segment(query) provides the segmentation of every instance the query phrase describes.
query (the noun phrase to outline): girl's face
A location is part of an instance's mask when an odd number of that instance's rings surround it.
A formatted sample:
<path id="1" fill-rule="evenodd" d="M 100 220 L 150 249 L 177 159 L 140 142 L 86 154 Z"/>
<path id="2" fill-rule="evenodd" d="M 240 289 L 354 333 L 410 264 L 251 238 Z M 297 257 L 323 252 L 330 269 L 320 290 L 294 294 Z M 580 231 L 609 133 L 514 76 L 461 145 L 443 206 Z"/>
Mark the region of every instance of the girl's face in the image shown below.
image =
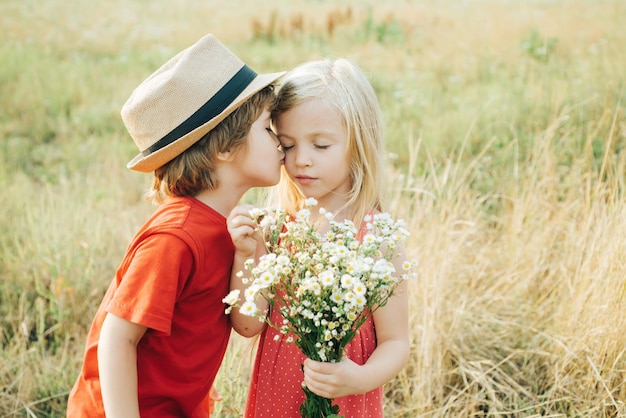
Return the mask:
<path id="1" fill-rule="evenodd" d="M 280 178 L 280 169 L 283 160 L 284 154 L 279 148 L 280 142 L 270 127 L 271 118 L 270 112 L 266 109 L 252 125 L 247 138 L 246 147 L 235 155 L 235 163 L 238 165 L 241 176 L 241 182 L 248 187 L 266 187 L 276 185 Z"/>
<path id="2" fill-rule="evenodd" d="M 279 139 L 285 153 L 285 169 L 289 176 L 295 183 L 304 196 L 317 198 L 318 205 L 332 212 L 336 211 L 346 202 L 350 188 L 350 182 L 347 153 L 347 131 L 339 111 L 330 105 L 322 99 L 311 99 L 279 115 L 276 119 L 276 126 Z"/>

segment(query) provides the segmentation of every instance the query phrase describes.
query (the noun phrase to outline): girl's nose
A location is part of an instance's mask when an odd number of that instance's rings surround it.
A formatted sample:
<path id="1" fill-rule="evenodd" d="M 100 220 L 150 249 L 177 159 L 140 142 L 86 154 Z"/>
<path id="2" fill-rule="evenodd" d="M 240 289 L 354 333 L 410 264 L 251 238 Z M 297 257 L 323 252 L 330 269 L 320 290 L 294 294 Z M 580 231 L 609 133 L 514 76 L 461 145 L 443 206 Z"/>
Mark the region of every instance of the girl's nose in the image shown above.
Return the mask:
<path id="1" fill-rule="evenodd" d="M 311 164 L 311 160 L 309 154 L 308 154 L 305 149 L 304 151 L 301 146 L 300 149 L 297 149 L 296 152 L 295 162 L 297 166 L 310 166 Z"/>

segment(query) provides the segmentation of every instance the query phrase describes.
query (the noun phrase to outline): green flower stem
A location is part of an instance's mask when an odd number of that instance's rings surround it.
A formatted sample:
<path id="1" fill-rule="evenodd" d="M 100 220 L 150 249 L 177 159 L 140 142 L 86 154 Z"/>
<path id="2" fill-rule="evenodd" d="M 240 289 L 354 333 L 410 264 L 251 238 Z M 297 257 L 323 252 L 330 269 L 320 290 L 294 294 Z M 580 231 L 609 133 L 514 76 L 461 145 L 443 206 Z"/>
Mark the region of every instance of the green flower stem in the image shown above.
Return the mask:
<path id="1" fill-rule="evenodd" d="M 317 395 L 305 387 L 303 387 L 306 397 L 300 408 L 300 413 L 303 418 L 329 418 L 333 417 L 338 418 L 344 418 L 338 414 L 339 412 L 339 407 L 332 404 L 332 399 L 325 398 Z"/>

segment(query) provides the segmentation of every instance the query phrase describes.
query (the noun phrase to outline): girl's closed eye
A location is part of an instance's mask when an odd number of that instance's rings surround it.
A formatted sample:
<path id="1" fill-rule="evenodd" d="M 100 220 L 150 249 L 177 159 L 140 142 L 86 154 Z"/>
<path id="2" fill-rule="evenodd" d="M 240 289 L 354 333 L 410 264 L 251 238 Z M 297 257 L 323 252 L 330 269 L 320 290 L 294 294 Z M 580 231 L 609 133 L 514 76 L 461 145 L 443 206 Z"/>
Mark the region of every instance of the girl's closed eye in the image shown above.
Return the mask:
<path id="1" fill-rule="evenodd" d="M 286 152 L 292 149 L 293 147 L 293 145 L 288 145 L 281 143 L 281 145 L 280 146 L 283 151 Z"/>
<path id="2" fill-rule="evenodd" d="M 314 147 L 318 149 L 323 149 L 321 150 L 327 149 L 331 146 L 330 145 L 326 145 L 314 144 Z"/>

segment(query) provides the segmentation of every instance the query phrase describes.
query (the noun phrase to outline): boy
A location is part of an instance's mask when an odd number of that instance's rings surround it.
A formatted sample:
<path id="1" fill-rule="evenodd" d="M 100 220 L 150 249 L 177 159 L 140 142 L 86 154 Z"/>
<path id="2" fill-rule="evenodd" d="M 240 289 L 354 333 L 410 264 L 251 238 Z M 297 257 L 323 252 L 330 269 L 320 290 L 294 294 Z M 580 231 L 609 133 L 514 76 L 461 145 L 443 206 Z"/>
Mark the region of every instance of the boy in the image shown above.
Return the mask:
<path id="1" fill-rule="evenodd" d="M 67 417 L 166 417 L 208 417 L 210 413 L 210 391 L 228 343 L 231 328 L 222 299 L 228 292 L 234 248 L 226 226 L 226 216 L 249 188 L 270 186 L 278 183 L 283 156 L 276 137 L 270 128 L 270 112 L 274 99 L 273 84 L 283 73 L 257 75 L 213 36 L 207 35 L 171 59 L 139 85 L 122 108 L 122 118 L 131 136 L 141 152 L 127 164 L 131 170 L 154 173 L 153 185 L 147 196 L 160 206 L 135 235 L 94 319 L 88 335 L 83 368 L 69 396 Z"/>

